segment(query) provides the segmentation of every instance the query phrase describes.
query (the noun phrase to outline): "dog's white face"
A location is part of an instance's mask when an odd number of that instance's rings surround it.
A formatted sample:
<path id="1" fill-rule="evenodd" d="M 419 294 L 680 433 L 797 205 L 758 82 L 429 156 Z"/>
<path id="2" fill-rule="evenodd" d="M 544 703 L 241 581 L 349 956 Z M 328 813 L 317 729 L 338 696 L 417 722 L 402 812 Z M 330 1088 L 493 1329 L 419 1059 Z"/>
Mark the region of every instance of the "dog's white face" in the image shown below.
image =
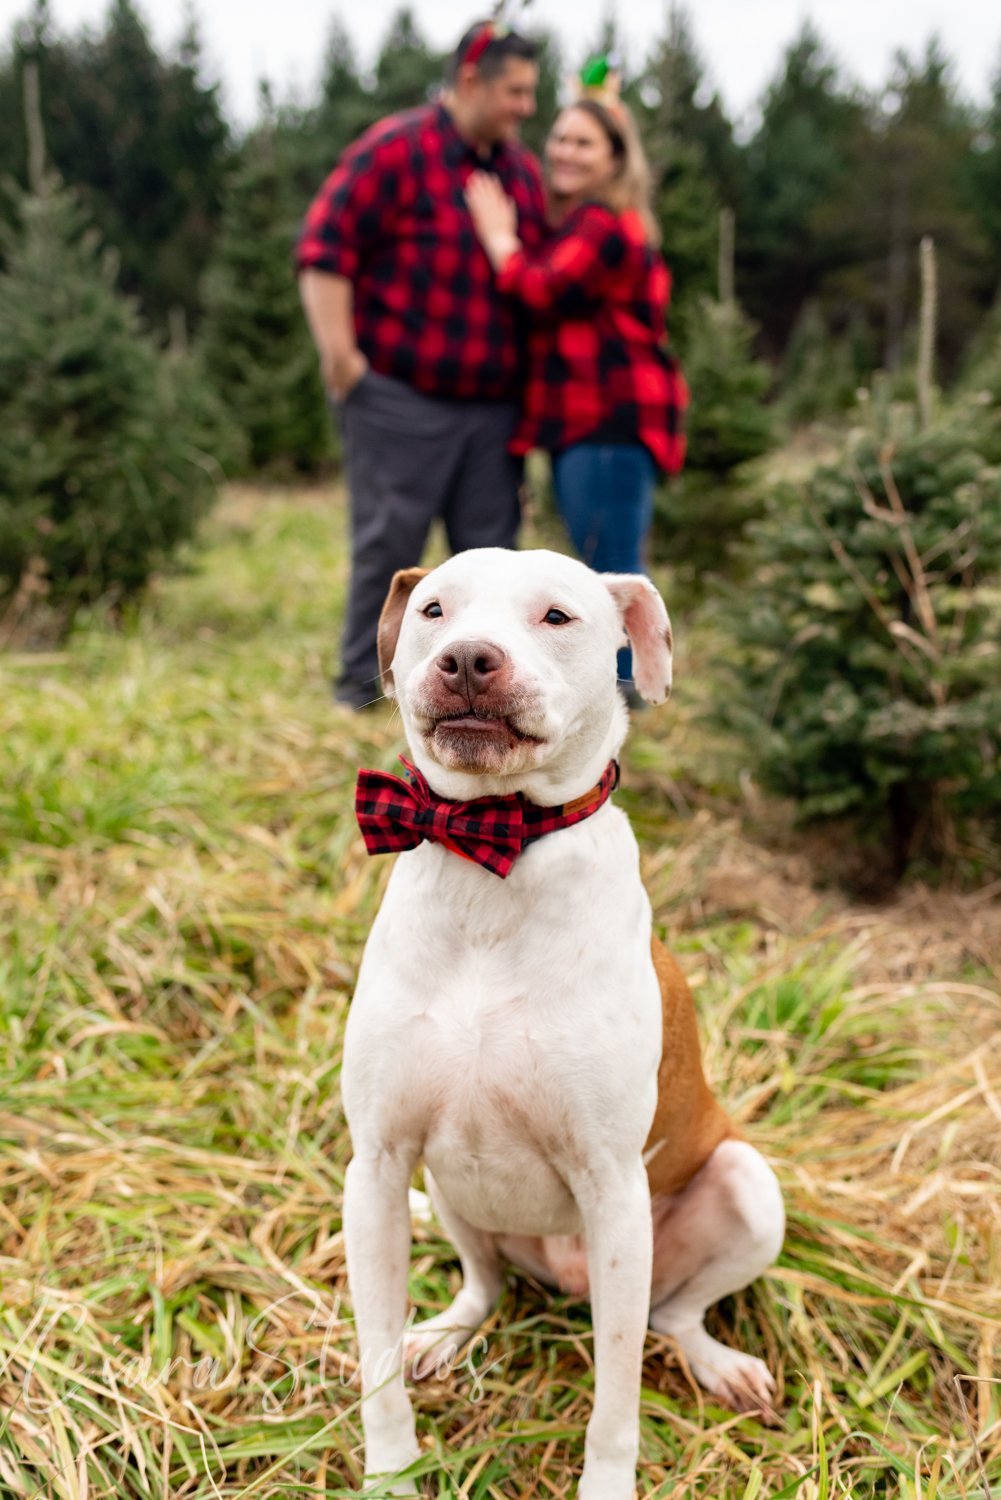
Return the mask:
<path id="1" fill-rule="evenodd" d="M 626 717 L 616 685 L 616 654 L 627 632 L 633 648 L 636 686 L 651 701 L 663 701 L 670 689 L 671 629 L 662 600 L 647 579 L 633 575 L 598 575 L 577 561 L 553 552 L 483 549 L 461 553 L 427 574 L 415 569 L 396 576 L 380 626 L 380 656 L 386 688 L 397 697 L 411 750 L 424 773 L 437 768 L 433 781 L 448 795 L 470 796 L 497 789 L 539 790 L 615 753 L 625 733 Z M 470 776 L 489 782 L 470 790 Z"/>

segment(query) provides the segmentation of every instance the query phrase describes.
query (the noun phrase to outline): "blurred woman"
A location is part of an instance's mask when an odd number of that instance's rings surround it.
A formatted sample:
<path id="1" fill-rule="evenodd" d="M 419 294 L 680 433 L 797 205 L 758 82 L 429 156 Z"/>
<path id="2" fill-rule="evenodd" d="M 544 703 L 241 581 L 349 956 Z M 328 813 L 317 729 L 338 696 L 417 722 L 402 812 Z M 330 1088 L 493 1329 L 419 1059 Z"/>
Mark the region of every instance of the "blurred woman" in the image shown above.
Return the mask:
<path id="1" fill-rule="evenodd" d="M 580 558 L 598 571 L 643 572 L 657 471 L 676 472 L 684 460 L 682 415 L 689 396 L 681 372 L 665 346 L 670 274 L 658 250 L 659 233 L 649 205 L 649 172 L 632 118 L 606 80 L 601 90 L 588 92 L 558 115 L 546 143 L 545 160 L 551 233 L 541 252 L 527 253 L 518 239 L 514 207 L 492 175 L 476 173 L 467 187 L 467 201 L 479 236 L 496 271 L 500 289 L 521 304 L 530 316 L 529 358 L 521 421 L 511 447 L 518 453 L 541 447 L 551 454 L 557 505 Z M 631 659 L 625 649 L 619 657 L 619 678 L 632 698 Z M 589 64 L 591 77 L 608 64 Z"/>

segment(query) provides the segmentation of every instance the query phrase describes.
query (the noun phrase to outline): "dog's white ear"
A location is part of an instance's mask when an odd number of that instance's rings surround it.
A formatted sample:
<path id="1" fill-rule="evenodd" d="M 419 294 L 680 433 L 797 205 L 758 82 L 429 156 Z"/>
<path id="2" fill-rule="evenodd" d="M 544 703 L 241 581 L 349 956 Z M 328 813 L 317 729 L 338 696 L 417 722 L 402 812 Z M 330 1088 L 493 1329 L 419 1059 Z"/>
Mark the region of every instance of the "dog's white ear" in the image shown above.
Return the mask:
<path id="1" fill-rule="evenodd" d="M 431 569 L 412 567 L 395 573 L 380 615 L 377 634 L 377 642 L 380 676 L 386 696 L 395 696 L 395 686 L 391 669 L 407 603 L 414 588 Z"/>
<path id="2" fill-rule="evenodd" d="M 662 598 L 652 583 L 645 576 L 628 574 L 601 574 L 601 578 L 609 590 L 617 606 L 632 649 L 634 679 L 637 690 L 650 703 L 663 703 L 671 691 L 673 638 L 669 617 Z"/>

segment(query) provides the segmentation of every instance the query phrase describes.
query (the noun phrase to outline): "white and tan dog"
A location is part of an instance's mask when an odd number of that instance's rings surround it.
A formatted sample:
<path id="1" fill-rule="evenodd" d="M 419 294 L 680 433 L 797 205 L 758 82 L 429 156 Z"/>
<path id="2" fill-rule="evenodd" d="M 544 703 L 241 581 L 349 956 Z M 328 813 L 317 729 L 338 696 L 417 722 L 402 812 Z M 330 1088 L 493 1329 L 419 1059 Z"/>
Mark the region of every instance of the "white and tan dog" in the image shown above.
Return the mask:
<path id="1" fill-rule="evenodd" d="M 474 1334 L 499 1295 L 506 1263 L 570 1292 L 590 1292 L 594 1317 L 596 1386 L 579 1495 L 584 1500 L 627 1500 L 634 1495 L 643 1343 L 646 1326 L 675 1337 L 700 1383 L 736 1409 L 771 1409 L 775 1386 L 763 1362 L 714 1341 L 702 1324 L 708 1306 L 752 1281 L 778 1254 L 785 1226 L 780 1189 L 768 1164 L 737 1132 L 703 1081 L 691 994 L 675 962 L 651 934 L 651 909 L 640 879 L 637 845 L 624 813 L 607 800 L 594 815 L 528 845 L 505 880 L 432 841 L 399 856 L 368 942 L 347 1029 L 341 1086 L 355 1153 L 347 1174 L 344 1211 L 349 1276 L 362 1354 L 366 1477 L 400 1473 L 420 1452 L 401 1365 L 426 1373 Z M 544 808 L 573 803 L 595 788 L 624 740 L 628 720 L 616 683 L 616 653 L 626 632 L 632 645 L 636 685 L 648 701 L 663 702 L 670 688 L 671 638 L 667 613 L 654 587 L 642 577 L 599 575 L 561 554 L 489 550 L 460 553 L 431 572 L 415 569 L 396 575 L 379 630 L 384 683 L 398 700 L 413 762 L 439 797 L 463 800 L 517 794 Z M 448 1311 L 406 1332 L 411 1176 L 422 1161 L 435 1210 L 461 1258 L 463 1285 Z M 416 1495 L 415 1481 L 403 1476 L 383 1493 Z"/>

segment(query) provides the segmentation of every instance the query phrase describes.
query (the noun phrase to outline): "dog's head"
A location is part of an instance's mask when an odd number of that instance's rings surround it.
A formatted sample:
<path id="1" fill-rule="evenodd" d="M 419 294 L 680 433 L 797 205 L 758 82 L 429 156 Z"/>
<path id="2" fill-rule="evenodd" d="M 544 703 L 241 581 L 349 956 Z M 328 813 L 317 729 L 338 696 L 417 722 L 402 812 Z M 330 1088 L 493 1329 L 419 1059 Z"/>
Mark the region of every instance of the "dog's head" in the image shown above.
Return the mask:
<path id="1" fill-rule="evenodd" d="M 540 803 L 562 800 L 559 794 L 592 776 L 595 782 L 625 736 L 626 714 L 616 683 L 616 655 L 626 635 L 632 645 L 636 688 L 650 702 L 663 702 L 670 692 L 672 639 L 667 612 L 656 589 L 644 576 L 597 574 L 580 563 L 554 552 L 483 549 L 460 553 L 432 571 L 411 568 L 395 575 L 379 624 L 379 655 L 384 689 L 398 700 L 414 760 L 442 796 L 465 797 L 519 790 Z"/>

